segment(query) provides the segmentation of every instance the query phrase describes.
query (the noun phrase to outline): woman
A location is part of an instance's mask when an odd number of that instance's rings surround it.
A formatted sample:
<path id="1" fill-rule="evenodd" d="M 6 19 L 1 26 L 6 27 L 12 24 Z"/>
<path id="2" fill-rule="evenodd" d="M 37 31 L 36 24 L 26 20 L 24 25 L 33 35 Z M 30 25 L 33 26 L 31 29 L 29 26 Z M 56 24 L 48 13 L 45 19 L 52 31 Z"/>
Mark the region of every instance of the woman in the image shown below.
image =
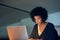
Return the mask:
<path id="1" fill-rule="evenodd" d="M 35 25 L 29 38 L 31 40 L 58 40 L 58 35 L 56 30 L 55 29 L 53 24 L 48 22 L 46 22 L 46 21 L 48 17 L 47 10 L 45 8 L 41 7 L 37 7 L 35 8 L 31 11 L 30 15 L 32 19 L 36 24 Z"/>

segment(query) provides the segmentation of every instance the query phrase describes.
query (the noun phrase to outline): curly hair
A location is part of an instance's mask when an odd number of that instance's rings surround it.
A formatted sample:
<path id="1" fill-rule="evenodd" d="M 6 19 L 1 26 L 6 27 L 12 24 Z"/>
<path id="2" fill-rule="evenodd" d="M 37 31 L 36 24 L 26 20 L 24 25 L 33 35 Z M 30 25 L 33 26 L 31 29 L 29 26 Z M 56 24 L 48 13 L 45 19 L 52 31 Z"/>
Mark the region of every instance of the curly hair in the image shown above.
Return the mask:
<path id="1" fill-rule="evenodd" d="M 30 13 L 30 15 L 33 21 L 35 22 L 34 16 L 40 16 L 41 17 L 43 22 L 45 22 L 46 21 L 48 17 L 47 10 L 45 8 L 41 7 L 37 7 L 33 9 L 32 10 Z"/>

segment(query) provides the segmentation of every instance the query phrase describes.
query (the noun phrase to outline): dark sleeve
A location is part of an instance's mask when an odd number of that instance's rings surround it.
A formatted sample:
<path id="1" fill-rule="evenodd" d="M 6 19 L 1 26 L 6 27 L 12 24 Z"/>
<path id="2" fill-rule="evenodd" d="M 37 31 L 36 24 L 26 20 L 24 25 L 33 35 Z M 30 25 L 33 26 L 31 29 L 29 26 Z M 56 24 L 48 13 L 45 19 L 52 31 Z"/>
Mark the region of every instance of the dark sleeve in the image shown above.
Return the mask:
<path id="1" fill-rule="evenodd" d="M 58 40 L 58 34 L 56 30 L 57 29 L 55 29 L 53 24 L 50 24 L 50 28 L 49 35 L 49 40 Z"/>
<path id="2" fill-rule="evenodd" d="M 35 25 L 30 35 L 29 39 L 32 38 L 34 38 L 35 31 L 36 27 L 35 29 L 36 25 Z"/>

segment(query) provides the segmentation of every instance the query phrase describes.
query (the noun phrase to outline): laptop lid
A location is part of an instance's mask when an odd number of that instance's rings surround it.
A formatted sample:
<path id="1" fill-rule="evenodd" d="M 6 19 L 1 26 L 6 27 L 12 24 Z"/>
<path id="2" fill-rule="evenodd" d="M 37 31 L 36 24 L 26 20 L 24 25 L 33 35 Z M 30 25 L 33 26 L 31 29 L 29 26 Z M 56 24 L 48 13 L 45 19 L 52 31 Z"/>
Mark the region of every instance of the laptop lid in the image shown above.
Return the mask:
<path id="1" fill-rule="evenodd" d="M 9 40 L 28 40 L 28 36 L 26 26 L 11 26 L 7 27 L 8 37 L 9 35 Z"/>

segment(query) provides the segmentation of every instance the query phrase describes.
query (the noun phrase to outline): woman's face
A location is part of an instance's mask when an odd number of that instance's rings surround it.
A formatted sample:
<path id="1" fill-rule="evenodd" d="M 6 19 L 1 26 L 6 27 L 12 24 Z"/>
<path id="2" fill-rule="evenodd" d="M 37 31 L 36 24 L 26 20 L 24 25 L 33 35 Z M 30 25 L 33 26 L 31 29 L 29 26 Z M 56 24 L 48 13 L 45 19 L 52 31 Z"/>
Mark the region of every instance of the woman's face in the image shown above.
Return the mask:
<path id="1" fill-rule="evenodd" d="M 37 24 L 41 24 L 42 22 L 42 18 L 39 16 L 34 16 L 34 19 Z"/>

